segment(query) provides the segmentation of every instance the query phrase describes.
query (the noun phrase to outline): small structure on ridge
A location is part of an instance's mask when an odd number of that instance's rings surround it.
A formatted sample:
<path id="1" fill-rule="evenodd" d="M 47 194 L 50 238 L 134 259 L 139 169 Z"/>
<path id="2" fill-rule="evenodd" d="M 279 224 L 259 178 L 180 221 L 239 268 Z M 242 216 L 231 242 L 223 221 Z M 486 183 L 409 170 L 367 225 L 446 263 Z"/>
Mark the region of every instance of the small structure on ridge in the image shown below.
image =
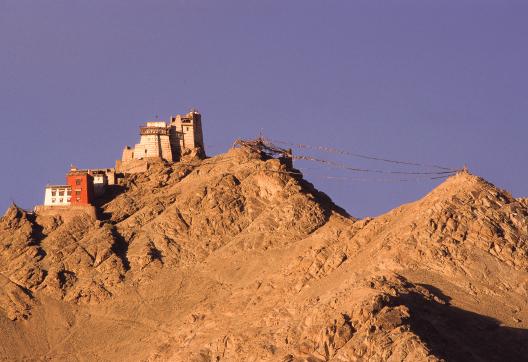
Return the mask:
<path id="1" fill-rule="evenodd" d="M 265 138 L 260 136 L 253 140 L 244 140 L 240 139 L 236 140 L 233 146 L 235 147 L 237 146 L 245 148 L 257 153 L 264 159 L 276 158 L 283 164 L 288 168 L 293 168 L 293 154 L 291 149 L 287 149 L 281 148 L 275 145 Z"/>

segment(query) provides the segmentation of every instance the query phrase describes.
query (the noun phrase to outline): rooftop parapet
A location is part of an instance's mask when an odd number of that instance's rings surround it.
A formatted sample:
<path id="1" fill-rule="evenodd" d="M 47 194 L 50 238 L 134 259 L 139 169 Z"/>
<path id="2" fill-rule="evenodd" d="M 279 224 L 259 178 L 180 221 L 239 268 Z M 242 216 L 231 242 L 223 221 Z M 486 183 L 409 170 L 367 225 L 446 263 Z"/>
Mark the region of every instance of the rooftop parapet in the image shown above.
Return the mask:
<path id="1" fill-rule="evenodd" d="M 158 127 L 162 128 L 166 127 L 166 123 L 163 121 L 148 121 L 150 122 L 146 122 L 145 125 L 147 127 Z"/>
<path id="2" fill-rule="evenodd" d="M 71 189 L 71 186 L 69 185 L 48 185 L 44 188 L 49 189 Z"/>
<path id="3" fill-rule="evenodd" d="M 168 137 L 170 130 L 166 126 L 162 127 L 154 126 L 145 126 L 140 128 L 140 135 L 167 135 Z"/>

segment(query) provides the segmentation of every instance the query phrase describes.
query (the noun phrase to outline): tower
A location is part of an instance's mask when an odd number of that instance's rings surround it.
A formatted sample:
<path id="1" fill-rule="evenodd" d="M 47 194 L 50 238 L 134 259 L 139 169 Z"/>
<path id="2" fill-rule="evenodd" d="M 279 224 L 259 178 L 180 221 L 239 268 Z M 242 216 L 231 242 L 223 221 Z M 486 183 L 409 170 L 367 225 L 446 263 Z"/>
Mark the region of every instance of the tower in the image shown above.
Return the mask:
<path id="1" fill-rule="evenodd" d="M 67 183 L 71 188 L 71 205 L 91 205 L 93 201 L 94 197 L 94 183 L 93 178 L 88 171 L 84 170 L 78 170 L 75 168 L 73 166 L 67 175 Z"/>
<path id="2" fill-rule="evenodd" d="M 201 114 L 197 111 L 193 109 L 188 113 L 184 115 L 180 115 L 172 116 L 170 120 L 171 138 L 171 144 L 174 159 L 179 159 L 184 155 L 189 153 L 193 150 L 198 149 L 200 157 L 201 156 L 205 155 L 202 126 L 201 121 Z"/>
<path id="3" fill-rule="evenodd" d="M 151 158 L 161 158 L 171 162 L 174 160 L 170 142 L 170 130 L 164 122 L 147 122 L 144 126 L 140 128 L 140 143 L 136 145 L 133 152 L 133 157 L 136 159 Z"/>
<path id="4" fill-rule="evenodd" d="M 140 129 L 140 142 L 133 147 L 126 146 L 123 151 L 121 159 L 116 161 L 116 171 L 121 172 L 134 173 L 145 172 L 148 166 L 149 159 L 163 159 L 170 162 L 177 162 L 181 161 L 183 156 L 189 155 L 191 157 L 205 158 L 205 153 L 201 118 L 201 114 L 193 108 L 189 113 L 182 115 L 171 116 L 168 125 L 164 121 L 146 122 Z"/>

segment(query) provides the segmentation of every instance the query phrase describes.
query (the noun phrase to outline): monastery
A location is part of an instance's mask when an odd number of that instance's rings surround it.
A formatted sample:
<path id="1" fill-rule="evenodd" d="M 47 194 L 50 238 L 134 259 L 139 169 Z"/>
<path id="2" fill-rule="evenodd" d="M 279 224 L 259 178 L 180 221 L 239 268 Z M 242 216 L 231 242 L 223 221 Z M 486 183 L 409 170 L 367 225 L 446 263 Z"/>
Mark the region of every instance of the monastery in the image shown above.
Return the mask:
<path id="1" fill-rule="evenodd" d="M 205 157 L 201 119 L 200 113 L 193 109 L 185 115 L 178 115 L 170 117 L 170 121 L 167 125 L 164 121 L 147 122 L 144 126 L 140 127 L 140 143 L 136 144 L 134 148 L 127 146 L 123 151 L 122 159 L 116 162 L 116 171 L 127 173 L 144 172 L 148 159 L 163 159 L 170 162 L 177 162 L 187 155 L 194 155 L 201 158 Z"/>
<path id="2" fill-rule="evenodd" d="M 146 122 L 140 129 L 140 142 L 133 147 L 126 146 L 121 159 L 116 161 L 116 167 L 104 169 L 78 169 L 73 165 L 66 176 L 66 185 L 48 185 L 45 189 L 44 207 L 93 206 L 95 201 L 103 195 L 109 186 L 120 184 L 125 174 L 143 172 L 147 170 L 149 161 L 162 159 L 168 162 L 178 162 L 187 157 L 194 157 L 205 158 L 205 153 L 201 120 L 201 114 L 193 109 L 188 114 L 171 116 L 169 123 L 161 121 Z"/>
<path id="3" fill-rule="evenodd" d="M 45 197 L 44 206 L 58 206 L 81 205 L 91 205 L 95 199 L 103 195 L 108 185 L 114 185 L 116 181 L 115 169 L 102 169 L 80 170 L 72 166 L 66 176 L 67 185 L 48 185 L 45 189 Z"/>

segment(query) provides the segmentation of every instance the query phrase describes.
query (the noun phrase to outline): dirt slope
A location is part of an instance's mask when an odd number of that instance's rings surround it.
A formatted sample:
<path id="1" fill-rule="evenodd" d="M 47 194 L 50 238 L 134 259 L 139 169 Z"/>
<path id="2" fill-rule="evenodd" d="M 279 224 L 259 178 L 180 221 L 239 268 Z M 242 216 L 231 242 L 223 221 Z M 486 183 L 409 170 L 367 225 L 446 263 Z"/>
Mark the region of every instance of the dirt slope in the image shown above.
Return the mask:
<path id="1" fill-rule="evenodd" d="M 225 154 L 205 160 L 168 165 L 155 163 L 147 173 L 128 177 L 125 186 L 100 205 L 99 219 L 78 211 L 61 215 L 29 214 L 13 205 L 0 221 L 0 356 L 5 360 L 124 361 L 438 361 L 528 360 L 528 203 L 466 172 L 454 176 L 417 202 L 403 206 L 374 219 L 356 220 L 277 160 L 262 160 L 259 154 L 235 148 Z"/>

